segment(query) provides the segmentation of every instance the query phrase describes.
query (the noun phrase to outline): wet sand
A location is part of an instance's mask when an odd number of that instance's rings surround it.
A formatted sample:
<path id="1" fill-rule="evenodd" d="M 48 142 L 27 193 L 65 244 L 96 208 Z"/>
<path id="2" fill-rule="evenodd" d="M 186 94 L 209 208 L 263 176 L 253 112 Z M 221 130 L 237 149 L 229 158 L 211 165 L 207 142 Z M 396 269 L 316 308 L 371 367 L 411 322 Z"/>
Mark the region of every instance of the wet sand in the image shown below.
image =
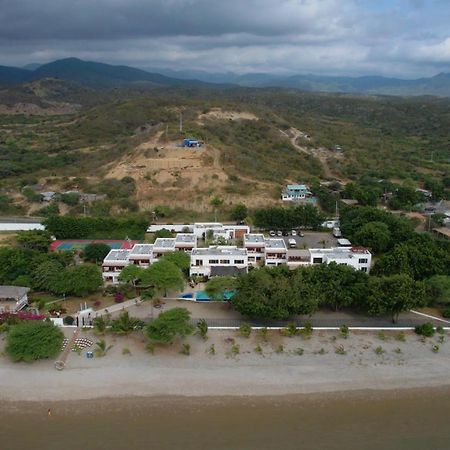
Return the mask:
<path id="1" fill-rule="evenodd" d="M 450 431 L 448 424 L 450 409 L 450 387 L 436 389 L 338 392 L 334 393 L 263 397 L 167 397 L 106 399 L 60 402 L 2 402 L 0 410 L 0 438 L 4 449 L 103 449 L 218 449 L 248 450 L 253 449 L 298 449 L 331 450 L 335 449 L 388 450 L 441 450 L 450 449 Z M 46 412 L 51 408 L 51 416 Z"/>

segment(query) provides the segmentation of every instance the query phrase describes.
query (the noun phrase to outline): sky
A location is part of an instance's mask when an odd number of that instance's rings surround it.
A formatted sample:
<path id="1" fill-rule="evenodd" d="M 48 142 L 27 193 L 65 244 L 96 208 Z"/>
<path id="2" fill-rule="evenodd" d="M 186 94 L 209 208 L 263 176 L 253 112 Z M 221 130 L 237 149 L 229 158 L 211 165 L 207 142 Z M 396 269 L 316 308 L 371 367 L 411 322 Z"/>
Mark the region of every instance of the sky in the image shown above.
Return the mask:
<path id="1" fill-rule="evenodd" d="M 450 72 L 450 0 L 168 0 L 0 0 L 0 65 L 22 66 L 31 63 L 43 63 L 66 57 L 76 57 L 87 60 L 129 65 L 149 70 L 163 68 L 237 73 L 262 72 L 278 74 L 361 75 L 380 75 L 407 78 L 435 75 L 440 72 Z"/>

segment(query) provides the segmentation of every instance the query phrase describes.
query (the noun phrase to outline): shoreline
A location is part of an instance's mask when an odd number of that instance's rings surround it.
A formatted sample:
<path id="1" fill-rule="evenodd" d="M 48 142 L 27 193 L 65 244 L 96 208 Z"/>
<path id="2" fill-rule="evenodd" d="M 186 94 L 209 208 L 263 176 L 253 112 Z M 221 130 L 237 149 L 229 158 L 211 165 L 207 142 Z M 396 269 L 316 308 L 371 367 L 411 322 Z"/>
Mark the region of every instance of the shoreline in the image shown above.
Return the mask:
<path id="1" fill-rule="evenodd" d="M 450 382 L 445 385 L 429 387 L 337 390 L 326 392 L 313 392 L 292 394 L 230 395 L 189 396 L 175 395 L 123 396 L 100 397 L 88 399 L 19 401 L 13 400 L 1 400 L 0 418 L 11 414 L 30 415 L 40 414 L 45 415 L 50 409 L 52 416 L 69 414 L 74 416 L 90 414 L 95 415 L 107 408 L 109 414 L 121 414 L 132 411 L 138 413 L 145 409 L 176 408 L 178 412 L 188 411 L 199 408 L 215 408 L 221 406 L 243 406 L 252 407 L 256 406 L 287 407 L 300 404 L 320 404 L 344 402 L 351 404 L 357 402 L 380 402 L 419 398 L 435 398 L 450 397 Z"/>
<path id="2" fill-rule="evenodd" d="M 213 331 L 206 342 L 197 336 L 191 336 L 185 340 L 190 346 L 190 356 L 180 354 L 181 343 L 156 348 L 155 355 L 145 351 L 147 341 L 139 334 L 126 337 L 104 337 L 112 347 L 106 356 L 87 359 L 84 354 L 70 354 L 66 369 L 57 372 L 50 360 L 38 361 L 31 363 L 14 363 L 5 357 L 0 358 L 0 402 L 35 402 L 88 401 L 102 399 L 177 398 L 192 399 L 210 397 L 246 398 L 327 394 L 360 391 L 392 392 L 413 389 L 444 389 L 450 385 L 450 343 L 440 341 L 438 354 L 432 350 L 438 341 L 438 337 L 422 340 L 413 334 L 406 335 L 405 340 L 399 342 L 392 333 L 381 340 L 375 335 L 353 333 L 345 340 L 330 332 L 314 332 L 310 339 L 282 337 L 279 333 L 270 334 L 270 342 L 262 341 L 257 334 L 245 339 L 228 331 Z M 215 349 L 214 356 L 208 352 L 213 344 Z M 239 354 L 232 353 L 235 346 L 239 347 Z M 342 346 L 346 354 L 337 352 Z M 92 333 L 84 336 L 93 338 Z"/>

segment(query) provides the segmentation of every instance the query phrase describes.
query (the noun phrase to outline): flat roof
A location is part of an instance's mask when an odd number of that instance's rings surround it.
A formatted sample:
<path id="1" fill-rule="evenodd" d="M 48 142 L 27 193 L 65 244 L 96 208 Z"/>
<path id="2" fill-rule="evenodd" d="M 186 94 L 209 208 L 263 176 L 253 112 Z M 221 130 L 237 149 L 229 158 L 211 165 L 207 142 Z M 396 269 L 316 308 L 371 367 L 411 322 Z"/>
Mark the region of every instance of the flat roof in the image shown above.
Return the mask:
<path id="1" fill-rule="evenodd" d="M 179 233 L 176 235 L 175 242 L 178 243 L 196 243 L 197 239 L 197 237 L 195 234 L 191 233 Z"/>
<path id="2" fill-rule="evenodd" d="M 126 261 L 130 252 L 130 250 L 111 250 L 106 257 L 104 261 L 113 262 L 122 261 Z"/>
<path id="3" fill-rule="evenodd" d="M 266 248 L 277 249 L 285 249 L 287 248 L 284 240 L 280 238 L 279 239 L 275 238 L 271 239 L 272 238 L 267 238 L 266 240 L 265 238 Z"/>
<path id="4" fill-rule="evenodd" d="M 152 254 L 153 250 L 153 244 L 137 244 L 131 249 L 130 253 L 130 257 L 132 255 L 144 255 Z"/>
<path id="5" fill-rule="evenodd" d="M 174 248 L 175 246 L 175 238 L 157 238 L 154 243 L 154 248 Z"/>
<path id="6" fill-rule="evenodd" d="M 319 254 L 325 255 L 338 258 L 351 258 L 359 254 L 370 254 L 369 250 L 363 247 L 335 247 L 331 248 L 323 248 L 309 249 L 312 256 Z"/>
<path id="7" fill-rule="evenodd" d="M 342 246 L 351 246 L 351 242 L 348 239 L 342 238 L 338 239 L 337 238 L 337 243 Z"/>
<path id="8" fill-rule="evenodd" d="M 438 228 L 434 228 L 433 230 L 435 233 L 443 235 L 450 238 L 450 229 L 445 227 L 442 227 Z"/>
<path id="9" fill-rule="evenodd" d="M 245 234 L 244 237 L 244 242 L 253 243 L 265 243 L 265 238 L 263 234 L 257 234 L 251 233 L 249 234 Z"/>
<path id="10" fill-rule="evenodd" d="M 192 250 L 192 255 L 220 255 L 224 256 L 228 255 L 233 256 L 247 256 L 247 250 L 242 248 L 238 248 L 234 246 L 211 246 L 207 248 L 197 248 Z"/>

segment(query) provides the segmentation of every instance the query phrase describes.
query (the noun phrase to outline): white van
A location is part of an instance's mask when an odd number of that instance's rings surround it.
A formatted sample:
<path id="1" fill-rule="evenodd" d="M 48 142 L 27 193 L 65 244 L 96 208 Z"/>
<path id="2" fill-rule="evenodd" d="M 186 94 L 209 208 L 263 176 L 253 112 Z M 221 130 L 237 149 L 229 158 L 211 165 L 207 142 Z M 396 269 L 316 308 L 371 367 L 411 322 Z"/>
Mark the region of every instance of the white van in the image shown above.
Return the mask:
<path id="1" fill-rule="evenodd" d="M 332 233 L 335 238 L 341 238 L 342 236 L 342 234 L 340 228 L 336 227 L 334 227 Z"/>
<path id="2" fill-rule="evenodd" d="M 292 238 L 288 240 L 289 247 L 291 248 L 295 248 L 297 245 L 296 240 Z"/>

